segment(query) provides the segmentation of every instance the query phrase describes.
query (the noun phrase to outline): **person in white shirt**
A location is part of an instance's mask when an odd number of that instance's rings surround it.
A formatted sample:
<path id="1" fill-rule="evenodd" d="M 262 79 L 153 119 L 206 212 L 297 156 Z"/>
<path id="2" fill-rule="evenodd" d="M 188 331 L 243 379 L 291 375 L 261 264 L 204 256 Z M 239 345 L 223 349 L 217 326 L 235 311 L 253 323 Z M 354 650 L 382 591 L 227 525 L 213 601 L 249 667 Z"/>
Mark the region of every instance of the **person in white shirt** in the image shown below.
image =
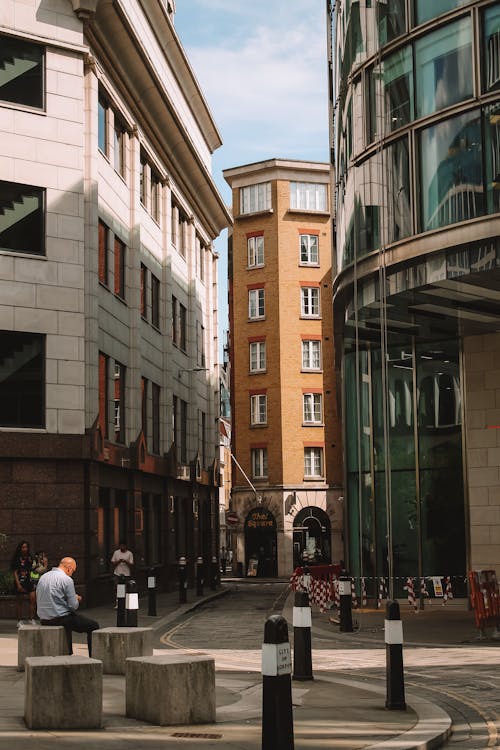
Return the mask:
<path id="1" fill-rule="evenodd" d="M 130 580 L 134 563 L 133 553 L 128 548 L 126 542 L 121 541 L 118 548 L 114 552 L 111 558 L 111 562 L 114 569 L 113 571 L 115 584 L 115 590 L 122 576 L 127 580 Z M 117 605 L 115 601 L 115 609 Z"/>
<path id="2" fill-rule="evenodd" d="M 42 625 L 49 626 L 63 625 L 65 629 L 69 654 L 73 654 L 72 645 L 72 631 L 87 634 L 87 640 L 89 657 L 92 653 L 92 632 L 99 628 L 99 624 L 94 620 L 77 613 L 81 600 L 81 596 L 76 594 L 74 582 L 72 578 L 77 568 L 75 560 L 69 557 L 61 558 L 59 565 L 41 576 L 36 588 L 36 599 L 38 616 Z"/>

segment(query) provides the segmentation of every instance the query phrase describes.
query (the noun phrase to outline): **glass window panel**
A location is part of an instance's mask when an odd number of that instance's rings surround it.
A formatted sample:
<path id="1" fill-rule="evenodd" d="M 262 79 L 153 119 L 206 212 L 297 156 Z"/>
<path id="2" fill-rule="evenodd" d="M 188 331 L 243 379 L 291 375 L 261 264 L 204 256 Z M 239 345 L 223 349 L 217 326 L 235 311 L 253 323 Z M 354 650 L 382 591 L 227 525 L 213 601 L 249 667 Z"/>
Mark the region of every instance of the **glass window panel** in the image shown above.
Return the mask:
<path id="1" fill-rule="evenodd" d="M 409 46 L 383 59 L 381 66 L 381 78 L 383 86 L 385 132 L 391 132 L 410 122 L 414 119 L 413 102 L 413 71 L 412 52 Z M 375 88 L 379 79 L 376 68 L 375 75 Z"/>
<path id="2" fill-rule="evenodd" d="M 377 5 L 377 16 L 379 43 L 382 46 L 405 33 L 406 27 L 406 4 L 405 0 L 378 0 Z"/>
<path id="3" fill-rule="evenodd" d="M 44 189 L 15 183 L 0 181 L 0 249 L 16 252 L 44 255 L 45 251 L 44 201 L 45 193 Z"/>
<path id="4" fill-rule="evenodd" d="M 389 199 L 387 205 L 387 222 L 388 242 L 391 243 L 408 236 L 412 233 L 412 221 L 410 188 L 408 138 L 396 142 L 386 149 L 386 155 L 388 190 Z"/>
<path id="5" fill-rule="evenodd" d="M 451 119 L 422 131 L 420 138 L 420 167 L 421 221 L 422 231 L 470 219 L 485 214 L 485 202 L 482 169 L 481 125 L 478 110 Z"/>
<path id="6" fill-rule="evenodd" d="M 415 0 L 415 17 L 417 25 L 421 24 L 430 19 L 436 17 L 463 5 L 467 4 L 472 0 Z"/>
<path id="7" fill-rule="evenodd" d="M 483 90 L 488 91 L 500 88 L 500 6 L 497 4 L 487 9 L 484 13 L 483 19 L 484 27 L 483 60 Z"/>
<path id="8" fill-rule="evenodd" d="M 108 106 L 106 101 L 100 96 L 98 102 L 98 148 L 105 154 L 107 154 L 107 114 Z"/>
<path id="9" fill-rule="evenodd" d="M 0 425 L 4 427 L 43 428 L 45 424 L 45 374 L 44 370 L 45 352 L 44 335 L 6 331 L 0 331 Z"/>
<path id="10" fill-rule="evenodd" d="M 469 16 L 433 32 L 415 42 L 416 104 L 417 116 L 421 117 L 468 98 L 473 95 L 471 20 Z"/>
<path id="11" fill-rule="evenodd" d="M 487 209 L 488 213 L 500 212 L 500 104 L 494 104 L 484 109 L 485 151 L 486 149 L 485 159 L 486 171 Z"/>
<path id="12" fill-rule="evenodd" d="M 24 41 L 2 36 L 0 44 L 0 99 L 5 101 L 41 109 L 44 105 L 44 48 Z"/>

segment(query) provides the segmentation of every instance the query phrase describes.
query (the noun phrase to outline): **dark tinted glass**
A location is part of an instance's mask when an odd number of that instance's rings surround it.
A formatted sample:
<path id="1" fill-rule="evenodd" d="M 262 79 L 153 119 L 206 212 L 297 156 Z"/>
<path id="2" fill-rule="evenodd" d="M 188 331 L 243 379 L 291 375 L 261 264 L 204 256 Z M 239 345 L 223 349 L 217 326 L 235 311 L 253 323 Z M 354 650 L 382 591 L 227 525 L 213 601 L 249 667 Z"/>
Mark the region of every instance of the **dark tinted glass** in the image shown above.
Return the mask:
<path id="1" fill-rule="evenodd" d="M 0 331 L 0 425 L 4 427 L 22 427 L 41 428 L 45 427 L 44 406 L 44 336 L 39 334 L 23 333 L 8 331 Z"/>
<path id="2" fill-rule="evenodd" d="M 44 87 L 43 83 L 44 63 L 44 51 L 42 47 L 19 40 L 6 37 L 0 37 L 0 99 L 18 104 L 39 108 L 44 108 Z"/>
<path id="3" fill-rule="evenodd" d="M 40 254 L 44 254 L 44 189 L 0 180 L 0 249 L 16 252 Z"/>

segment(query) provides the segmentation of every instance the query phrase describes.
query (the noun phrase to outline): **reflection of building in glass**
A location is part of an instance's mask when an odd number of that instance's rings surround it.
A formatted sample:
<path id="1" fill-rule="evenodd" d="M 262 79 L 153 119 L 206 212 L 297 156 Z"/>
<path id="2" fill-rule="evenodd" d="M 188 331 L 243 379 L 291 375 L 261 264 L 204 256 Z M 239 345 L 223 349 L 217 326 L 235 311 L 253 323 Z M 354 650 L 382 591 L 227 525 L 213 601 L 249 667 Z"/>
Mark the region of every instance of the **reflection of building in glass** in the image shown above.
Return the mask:
<path id="1" fill-rule="evenodd" d="M 352 575 L 367 577 L 374 593 L 376 576 L 390 576 L 393 593 L 402 594 L 403 578 L 410 576 L 452 575 L 456 591 L 462 590 L 467 567 L 500 568 L 500 450 L 500 417 L 496 369 L 500 367 L 500 202 L 500 140 L 499 59 L 500 3 L 415 0 L 412 14 L 406 15 L 407 3 L 395 0 L 373 2 L 337 4 L 332 16 L 332 75 L 333 145 L 335 177 L 336 273 L 334 280 L 334 314 L 338 364 L 342 374 L 347 517 L 346 554 Z"/>

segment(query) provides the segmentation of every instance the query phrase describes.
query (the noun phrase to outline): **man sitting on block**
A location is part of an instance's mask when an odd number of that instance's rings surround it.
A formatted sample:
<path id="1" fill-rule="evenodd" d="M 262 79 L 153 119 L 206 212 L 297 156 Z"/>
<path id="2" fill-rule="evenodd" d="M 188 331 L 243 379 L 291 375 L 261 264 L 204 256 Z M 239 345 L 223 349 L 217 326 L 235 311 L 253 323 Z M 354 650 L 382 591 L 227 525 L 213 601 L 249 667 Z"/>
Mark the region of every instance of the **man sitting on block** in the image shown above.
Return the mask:
<path id="1" fill-rule="evenodd" d="M 58 567 L 54 567 L 40 578 L 36 590 L 37 611 L 41 624 L 45 626 L 57 626 L 61 625 L 65 628 L 69 654 L 73 654 L 72 645 L 72 632 L 87 633 L 87 638 L 89 657 L 92 653 L 92 631 L 99 629 L 99 623 L 76 612 L 79 607 L 81 596 L 76 594 L 74 582 L 72 577 L 77 567 L 75 560 L 69 557 L 64 557 L 60 562 Z"/>

